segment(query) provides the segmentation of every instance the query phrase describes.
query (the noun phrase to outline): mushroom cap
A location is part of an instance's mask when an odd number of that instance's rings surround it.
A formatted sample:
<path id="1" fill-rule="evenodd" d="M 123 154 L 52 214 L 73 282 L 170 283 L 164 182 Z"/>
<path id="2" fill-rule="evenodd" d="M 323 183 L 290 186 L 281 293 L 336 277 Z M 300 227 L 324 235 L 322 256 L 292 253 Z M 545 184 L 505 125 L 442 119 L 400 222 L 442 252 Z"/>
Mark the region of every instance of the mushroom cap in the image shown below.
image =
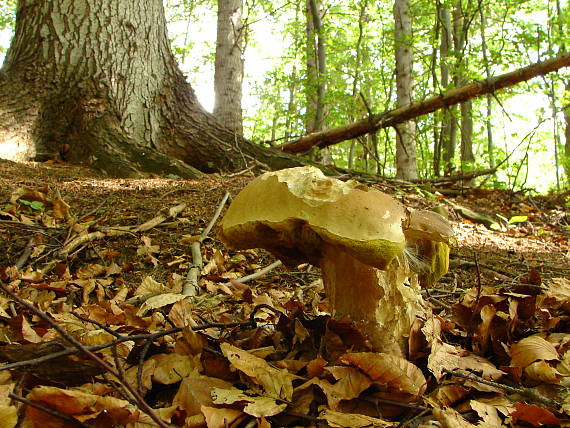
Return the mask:
<path id="1" fill-rule="evenodd" d="M 406 219 L 406 211 L 399 203 L 384 193 L 370 189 L 352 180 L 345 182 L 324 176 L 320 169 L 310 166 L 265 173 L 248 184 L 233 201 L 222 222 L 221 240 L 232 249 L 265 248 L 287 264 L 293 266 L 307 261 L 318 265 L 321 257 L 321 246 L 325 243 L 338 247 L 364 263 L 382 269 L 404 250 L 406 242 L 401 223 Z"/>
<path id="2" fill-rule="evenodd" d="M 453 230 L 447 218 L 436 212 L 427 210 L 418 210 L 410 212 L 408 224 L 404 226 L 404 232 L 408 240 L 426 239 L 432 241 L 449 243 L 452 239 L 454 234 Z"/>

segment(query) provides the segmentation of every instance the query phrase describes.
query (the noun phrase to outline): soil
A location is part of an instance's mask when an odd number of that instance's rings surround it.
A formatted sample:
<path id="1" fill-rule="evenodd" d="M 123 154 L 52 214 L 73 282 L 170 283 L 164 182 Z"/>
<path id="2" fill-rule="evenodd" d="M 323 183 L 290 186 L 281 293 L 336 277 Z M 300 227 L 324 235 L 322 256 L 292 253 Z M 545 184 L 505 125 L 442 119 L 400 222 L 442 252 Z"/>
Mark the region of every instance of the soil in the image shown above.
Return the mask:
<path id="1" fill-rule="evenodd" d="M 15 189 L 24 187 L 55 192 L 69 205 L 74 216 L 79 219 L 96 218 L 99 225 L 116 226 L 129 226 L 142 224 L 156 216 L 164 209 L 185 203 L 186 207 L 179 217 L 183 220 L 168 228 L 160 227 L 152 229 L 145 234 L 160 248 L 157 265 L 139 264 L 131 279 L 136 287 L 142 277 L 152 274 L 157 281 L 163 280 L 172 270 L 167 264 L 178 258 L 188 259 L 190 248 L 182 237 L 199 235 L 212 218 L 225 193 L 235 195 L 254 177 L 248 176 L 223 177 L 219 175 L 212 175 L 200 180 L 180 180 L 163 178 L 113 179 L 100 175 L 86 168 L 55 162 L 23 164 L 0 160 L 0 203 L 7 204 Z M 456 244 L 451 252 L 451 271 L 439 282 L 464 289 L 480 284 L 502 286 L 510 282 L 515 284 L 532 273 L 543 279 L 568 275 L 570 271 L 569 220 L 565 203 L 565 195 L 537 196 L 514 194 L 504 190 L 489 190 L 474 188 L 447 188 L 444 194 L 457 193 L 453 198 L 445 197 L 455 203 L 498 220 L 497 214 L 507 219 L 520 215 L 528 217 L 527 221 L 502 226 L 503 231 L 496 231 L 462 218 L 442 198 L 430 200 L 418 195 L 414 190 L 385 180 L 371 185 L 393 196 L 411 209 L 430 208 L 442 204 L 446 207 L 456 235 Z M 29 235 L 16 227 L 0 223 L 2 266 L 14 265 L 25 248 Z M 140 239 L 134 235 L 108 239 L 104 246 L 121 249 L 123 253 L 120 262 L 127 262 L 140 244 Z M 69 259 L 71 272 L 98 257 L 85 251 Z M 249 260 L 254 268 L 268 264 L 274 260 L 270 254 L 260 251 L 257 260 Z M 217 241 L 214 227 L 209 245 L 223 249 L 223 245 Z M 432 194 L 437 194 L 438 189 L 432 189 Z"/>

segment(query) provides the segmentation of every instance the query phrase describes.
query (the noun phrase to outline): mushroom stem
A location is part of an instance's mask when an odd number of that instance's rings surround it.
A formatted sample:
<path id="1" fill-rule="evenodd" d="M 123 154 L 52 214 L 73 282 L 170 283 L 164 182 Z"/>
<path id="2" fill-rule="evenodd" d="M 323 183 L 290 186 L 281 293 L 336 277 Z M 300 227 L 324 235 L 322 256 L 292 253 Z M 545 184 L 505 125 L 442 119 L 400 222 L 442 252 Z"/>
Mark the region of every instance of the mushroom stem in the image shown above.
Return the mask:
<path id="1" fill-rule="evenodd" d="M 363 333 L 367 335 L 373 348 L 378 351 L 394 354 L 405 355 L 407 340 L 411 326 L 416 317 L 426 313 L 426 308 L 417 283 L 417 276 L 410 271 L 403 255 L 393 260 L 384 271 L 363 263 L 332 244 L 325 244 L 321 249 L 320 265 L 325 292 L 329 299 L 329 309 L 334 318 L 348 317 L 360 327 Z"/>
<path id="2" fill-rule="evenodd" d="M 384 290 L 379 286 L 375 268 L 364 263 L 333 245 L 323 244 L 320 265 L 325 292 L 328 297 L 331 315 L 337 319 L 347 315 L 354 321 L 376 321 L 376 315 L 378 302 L 384 294 Z"/>

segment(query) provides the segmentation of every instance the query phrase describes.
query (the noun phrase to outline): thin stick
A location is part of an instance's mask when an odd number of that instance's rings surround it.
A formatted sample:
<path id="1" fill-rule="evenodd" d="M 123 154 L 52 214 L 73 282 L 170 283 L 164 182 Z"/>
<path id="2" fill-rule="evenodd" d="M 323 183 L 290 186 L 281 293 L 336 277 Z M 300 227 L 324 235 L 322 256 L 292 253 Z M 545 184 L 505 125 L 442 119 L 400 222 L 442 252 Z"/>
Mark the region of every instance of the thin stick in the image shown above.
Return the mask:
<path id="1" fill-rule="evenodd" d="M 271 264 L 263 268 L 256 272 L 249 275 L 244 276 L 238 279 L 232 280 L 237 282 L 244 283 L 254 279 L 256 279 L 262 276 L 278 267 L 282 265 L 282 262 L 278 260 Z M 224 284 L 227 286 L 230 286 L 232 282 L 228 282 Z"/>
<path id="2" fill-rule="evenodd" d="M 203 267 L 203 262 L 201 254 L 201 243 L 206 239 L 219 217 L 231 194 L 227 191 L 219 204 L 213 217 L 207 226 L 202 232 L 197 240 L 192 243 L 191 248 L 193 263 L 188 272 L 186 278 L 183 288 L 182 294 L 186 296 L 196 296 L 198 293 L 198 283 L 201 271 Z"/>

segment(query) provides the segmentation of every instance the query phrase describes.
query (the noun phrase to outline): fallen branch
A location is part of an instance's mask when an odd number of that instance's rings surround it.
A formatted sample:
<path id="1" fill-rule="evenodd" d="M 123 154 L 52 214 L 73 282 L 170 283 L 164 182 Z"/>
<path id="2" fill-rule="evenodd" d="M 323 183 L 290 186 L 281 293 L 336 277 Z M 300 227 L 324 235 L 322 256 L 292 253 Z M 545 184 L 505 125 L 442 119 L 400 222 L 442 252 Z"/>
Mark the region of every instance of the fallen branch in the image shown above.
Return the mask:
<path id="1" fill-rule="evenodd" d="M 234 282 L 244 283 L 260 277 L 282 265 L 282 262 L 279 260 L 263 268 L 256 272 L 231 281 L 224 284 L 224 285 L 229 286 Z"/>
<path id="2" fill-rule="evenodd" d="M 188 296 L 194 296 L 198 294 L 198 280 L 203 267 L 203 262 L 201 254 L 201 244 L 207 237 L 220 215 L 230 196 L 229 192 L 226 192 L 215 213 L 209 224 L 202 232 L 198 238 L 191 245 L 191 251 L 193 263 L 187 274 L 184 284 L 182 294 Z"/>
<path id="3" fill-rule="evenodd" d="M 472 98 L 492 93 L 499 90 L 557 70 L 563 67 L 570 66 L 570 53 L 565 53 L 554 58 L 541 62 L 501 75 L 472 83 L 449 91 L 441 95 L 437 95 L 420 102 L 371 116 L 353 123 L 333 129 L 309 134 L 294 141 L 277 147 L 289 154 L 303 153 L 314 147 L 323 148 L 376 131 L 387 127 L 394 126 L 420 116 L 467 101 Z"/>
<path id="4" fill-rule="evenodd" d="M 518 387 L 513 387 L 496 382 L 487 380 L 464 370 L 458 369 L 449 372 L 451 375 L 467 379 L 486 385 L 500 389 L 510 394 L 514 394 L 521 395 L 526 398 L 533 401 L 547 406 L 551 408 L 560 409 L 562 405 L 556 401 L 549 398 L 542 394 L 535 388 L 529 388 L 520 386 Z"/>

